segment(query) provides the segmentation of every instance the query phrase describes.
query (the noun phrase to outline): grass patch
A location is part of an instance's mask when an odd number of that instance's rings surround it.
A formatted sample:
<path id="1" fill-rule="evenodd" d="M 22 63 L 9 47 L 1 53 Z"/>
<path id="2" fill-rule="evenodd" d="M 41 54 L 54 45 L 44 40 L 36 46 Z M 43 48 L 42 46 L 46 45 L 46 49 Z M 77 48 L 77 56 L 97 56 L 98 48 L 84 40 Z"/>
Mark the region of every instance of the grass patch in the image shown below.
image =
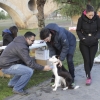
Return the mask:
<path id="1" fill-rule="evenodd" d="M 50 72 L 49 72 L 35 71 L 32 77 L 31 78 L 31 79 L 25 88 L 27 89 L 40 83 L 44 81 L 45 80 L 49 79 L 51 77 L 52 73 Z M 9 88 L 7 85 L 9 81 L 9 79 L 8 78 L 4 78 L 0 77 L 0 100 L 2 100 L 7 97 L 12 95 L 13 93 L 12 92 L 12 88 Z"/>
<path id="2" fill-rule="evenodd" d="M 27 89 L 33 86 L 37 85 L 42 82 L 50 78 L 51 78 L 52 74 L 52 73 L 50 70 L 49 72 L 39 71 L 35 70 L 37 71 L 34 71 L 34 73 L 31 79 L 28 83 L 26 87 L 25 88 Z M 9 89 L 7 85 L 10 79 L 6 78 L 4 78 L 0 77 L 0 100 L 4 100 L 4 98 L 8 97 L 6 96 L 10 96 L 14 93 L 12 93 L 12 89 L 10 87 Z M 83 59 L 81 53 L 79 49 L 79 42 L 77 42 L 76 48 L 74 56 L 74 65 L 76 66 L 83 63 Z M 30 31 L 34 32 L 37 36 L 36 35 L 36 39 L 39 39 L 39 33 L 38 29 L 29 30 L 25 29 L 26 30 L 19 30 L 18 35 L 23 35 L 25 32 Z M 65 61 L 63 61 L 64 66 L 67 68 L 68 68 L 67 65 L 66 59 Z M 2 32 L 3 29 L 5 29 L 5 27 L 1 27 L 0 25 L 0 31 Z M 74 31 L 72 31 L 73 35 L 74 33 L 77 38 L 76 32 Z M 50 20 L 46 23 L 53 22 L 55 22 Z M 57 21 L 56 24 L 58 22 L 59 23 L 62 21 Z M 98 51 L 96 55 L 100 54 L 99 53 Z M 2 39 L 1 36 L 0 39 Z M 8 28 L 7 26 L 6 28 Z"/>
<path id="3" fill-rule="evenodd" d="M 36 71 L 38 70 L 34 71 L 34 73 L 31 79 L 27 85 L 26 88 L 27 89 L 33 86 L 37 85 L 42 82 L 50 78 L 51 78 L 52 74 L 52 72 L 51 71 L 47 72 L 43 71 Z M 12 89 L 8 87 L 7 86 L 7 85 L 9 81 L 9 79 L 5 78 L 0 78 L 0 100 L 2 100 L 8 96 L 12 95 L 13 93 L 12 94 Z M 83 63 L 83 60 L 80 52 L 78 47 L 78 43 L 77 45 L 74 57 L 74 62 L 75 66 L 79 65 L 79 64 Z M 66 59 L 63 63 L 66 69 L 67 67 L 68 69 Z"/>

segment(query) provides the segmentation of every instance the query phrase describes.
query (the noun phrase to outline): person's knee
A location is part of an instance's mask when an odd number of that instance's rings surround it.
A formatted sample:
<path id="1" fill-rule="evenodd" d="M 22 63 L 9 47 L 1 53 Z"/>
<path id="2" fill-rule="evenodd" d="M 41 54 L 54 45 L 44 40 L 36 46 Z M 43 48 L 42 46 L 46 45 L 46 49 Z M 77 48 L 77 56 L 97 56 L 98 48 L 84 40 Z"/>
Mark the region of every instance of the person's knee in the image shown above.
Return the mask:
<path id="1" fill-rule="evenodd" d="M 73 62 L 73 54 L 68 54 L 67 57 L 67 61 L 69 62 Z"/>
<path id="2" fill-rule="evenodd" d="M 27 70 L 27 73 L 30 77 L 31 75 L 32 77 L 33 73 L 34 70 L 30 68 Z"/>
<path id="3" fill-rule="evenodd" d="M 32 77 L 33 73 L 33 69 L 30 70 L 30 74 Z"/>
<path id="4" fill-rule="evenodd" d="M 72 60 L 68 60 L 70 61 L 66 61 L 68 62 L 68 66 L 69 70 L 74 70 L 74 64 Z"/>
<path id="5" fill-rule="evenodd" d="M 73 63 L 72 59 L 68 59 L 67 62 L 69 63 Z"/>
<path id="6" fill-rule="evenodd" d="M 70 64 L 72 67 L 73 63 L 73 60 L 72 59 L 68 59 L 67 61 L 69 66 Z"/>
<path id="7" fill-rule="evenodd" d="M 84 59 L 85 64 L 89 64 L 90 63 L 89 59 Z"/>

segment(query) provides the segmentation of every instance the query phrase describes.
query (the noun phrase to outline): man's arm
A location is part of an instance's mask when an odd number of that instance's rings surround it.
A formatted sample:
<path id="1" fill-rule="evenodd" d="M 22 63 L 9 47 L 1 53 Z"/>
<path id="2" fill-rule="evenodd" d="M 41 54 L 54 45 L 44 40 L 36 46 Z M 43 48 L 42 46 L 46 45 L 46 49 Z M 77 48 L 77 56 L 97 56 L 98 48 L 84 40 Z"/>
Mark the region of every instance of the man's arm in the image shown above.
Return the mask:
<path id="1" fill-rule="evenodd" d="M 77 25 L 76 32 L 80 40 L 82 40 L 86 37 L 82 34 L 82 19 L 80 18 L 79 17 Z"/>
<path id="2" fill-rule="evenodd" d="M 32 57 L 30 57 L 29 53 L 29 49 L 27 48 L 21 48 L 21 49 L 17 51 L 17 54 L 22 61 L 28 66 L 34 69 L 43 70 L 44 68 L 44 66 L 37 64 L 35 60 L 34 61 Z"/>
<path id="3" fill-rule="evenodd" d="M 97 32 L 95 36 L 96 39 L 100 39 L 100 18 L 98 16 L 97 21 Z"/>

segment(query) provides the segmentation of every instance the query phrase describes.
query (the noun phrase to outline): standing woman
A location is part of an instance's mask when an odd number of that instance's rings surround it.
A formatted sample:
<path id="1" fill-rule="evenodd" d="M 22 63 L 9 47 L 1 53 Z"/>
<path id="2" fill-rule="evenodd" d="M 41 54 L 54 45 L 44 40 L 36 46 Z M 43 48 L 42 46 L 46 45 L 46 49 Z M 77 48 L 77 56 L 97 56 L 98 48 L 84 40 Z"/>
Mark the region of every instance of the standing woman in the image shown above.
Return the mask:
<path id="1" fill-rule="evenodd" d="M 94 58 L 98 48 L 98 40 L 100 37 L 100 20 L 96 13 L 95 12 L 93 6 L 92 6 L 88 4 L 85 11 L 83 12 L 81 17 L 78 20 L 77 27 L 76 31 L 78 36 L 80 40 L 79 47 L 83 57 L 84 61 L 84 67 L 87 79 L 86 80 L 86 85 L 90 85 L 91 83 L 91 72 L 93 64 Z"/>

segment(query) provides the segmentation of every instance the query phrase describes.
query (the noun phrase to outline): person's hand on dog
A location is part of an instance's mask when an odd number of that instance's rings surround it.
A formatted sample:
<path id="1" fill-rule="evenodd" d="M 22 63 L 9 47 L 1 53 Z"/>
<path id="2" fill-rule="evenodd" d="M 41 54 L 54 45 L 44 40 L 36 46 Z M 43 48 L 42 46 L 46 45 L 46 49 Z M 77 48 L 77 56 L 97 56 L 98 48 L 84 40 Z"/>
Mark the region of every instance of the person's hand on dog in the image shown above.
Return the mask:
<path id="1" fill-rule="evenodd" d="M 45 64 L 43 71 L 50 71 L 51 70 L 50 66 L 46 65 Z"/>
<path id="2" fill-rule="evenodd" d="M 62 62 L 58 59 L 59 67 L 63 66 L 62 65 Z"/>

